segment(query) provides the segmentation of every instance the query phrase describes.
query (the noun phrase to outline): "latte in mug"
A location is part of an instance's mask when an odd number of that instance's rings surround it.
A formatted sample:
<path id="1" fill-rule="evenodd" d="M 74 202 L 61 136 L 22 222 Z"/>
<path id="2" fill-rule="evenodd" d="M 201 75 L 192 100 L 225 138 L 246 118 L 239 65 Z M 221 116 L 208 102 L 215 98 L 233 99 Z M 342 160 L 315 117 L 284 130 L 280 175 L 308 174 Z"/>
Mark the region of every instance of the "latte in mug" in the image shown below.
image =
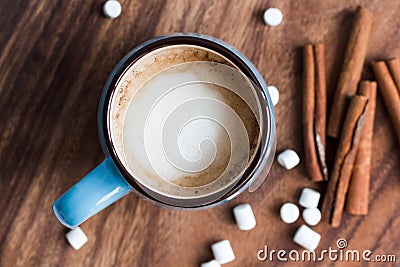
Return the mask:
<path id="1" fill-rule="evenodd" d="M 263 182 L 266 175 L 260 175 L 261 171 L 267 172 L 273 163 L 275 148 L 275 124 L 273 108 L 263 79 L 251 62 L 237 50 L 215 38 L 194 33 L 178 33 L 154 38 L 136 47 L 121 60 L 108 78 L 100 100 L 98 117 L 99 137 L 105 156 L 104 160 L 54 202 L 53 209 L 56 216 L 63 225 L 72 229 L 132 191 L 152 202 L 165 207 L 189 210 L 208 208 L 227 202 L 245 190 L 253 193 Z"/>
<path id="2" fill-rule="evenodd" d="M 228 60 L 215 52 L 202 47 L 190 45 L 174 45 L 154 50 L 132 63 L 118 82 L 117 87 L 111 101 L 111 111 L 110 124 L 111 138 L 118 156 L 125 167 L 141 186 L 164 196 L 183 199 L 214 195 L 233 187 L 240 179 L 242 174 L 254 158 L 260 141 L 258 103 L 254 94 L 254 85 Z"/>

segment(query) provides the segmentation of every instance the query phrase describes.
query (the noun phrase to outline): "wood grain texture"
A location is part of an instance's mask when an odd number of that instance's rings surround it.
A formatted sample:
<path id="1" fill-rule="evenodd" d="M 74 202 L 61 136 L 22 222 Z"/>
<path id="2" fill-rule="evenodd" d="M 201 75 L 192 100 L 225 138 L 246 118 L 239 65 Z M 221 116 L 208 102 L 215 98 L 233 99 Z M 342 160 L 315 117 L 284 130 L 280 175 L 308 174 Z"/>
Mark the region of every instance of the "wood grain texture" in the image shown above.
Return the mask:
<path id="1" fill-rule="evenodd" d="M 279 206 L 286 201 L 296 202 L 302 187 L 323 188 L 307 179 L 304 164 L 288 172 L 275 163 L 267 179 L 260 189 L 253 194 L 245 193 L 227 204 L 210 210 L 192 212 L 174 211 L 157 207 L 131 194 L 84 223 L 82 227 L 89 237 L 89 242 L 77 253 L 65 242 L 66 229 L 62 227 L 53 214 L 51 206 L 54 200 L 103 160 L 103 156 L 97 137 L 96 117 L 97 106 L 102 88 L 109 74 L 120 58 L 136 45 L 154 36 L 178 31 L 199 32 L 217 37 L 235 46 L 251 59 L 269 84 L 275 85 L 281 90 L 280 101 L 276 108 L 278 143 L 277 152 L 293 147 L 303 158 L 301 131 L 301 47 L 307 43 L 324 42 L 327 67 L 328 104 L 331 104 L 352 22 L 352 15 L 357 5 L 362 4 L 375 14 L 366 62 L 400 56 L 400 2 L 396 0 L 315 0 L 293 1 L 272 0 L 158 1 L 137 1 L 121 0 L 123 11 L 122 16 L 112 22 L 101 15 L 102 1 L 0 0 L 0 266 L 196 266 L 212 257 L 209 245 L 221 239 L 229 239 L 236 254 L 236 261 L 225 266 L 254 266 L 281 265 L 277 262 L 259 262 L 255 253 L 266 245 L 272 249 L 300 249 L 290 239 L 302 220 L 287 226 L 278 217 Z M 340 229 L 333 229 L 325 221 L 314 228 L 323 235 L 320 248 L 335 247 L 337 238 L 346 238 L 351 249 L 371 249 L 376 254 L 396 254 L 400 262 L 400 151 L 386 110 L 378 94 L 373 146 L 370 203 L 370 213 L 367 217 L 345 215 Z M 238 231 L 230 209 L 237 204 L 250 202 L 256 215 L 258 226 L 250 232 Z M 284 16 L 282 25 L 270 29 L 262 23 L 262 11 L 269 6 L 282 8 Z M 365 66 L 362 79 L 373 79 L 371 69 Z M 283 264 L 290 266 L 309 265 L 313 264 L 291 262 Z M 328 150 L 336 144 L 328 139 Z M 361 263 L 349 263 L 345 265 L 366 265 Z M 345 266 L 339 262 L 332 265 Z"/>

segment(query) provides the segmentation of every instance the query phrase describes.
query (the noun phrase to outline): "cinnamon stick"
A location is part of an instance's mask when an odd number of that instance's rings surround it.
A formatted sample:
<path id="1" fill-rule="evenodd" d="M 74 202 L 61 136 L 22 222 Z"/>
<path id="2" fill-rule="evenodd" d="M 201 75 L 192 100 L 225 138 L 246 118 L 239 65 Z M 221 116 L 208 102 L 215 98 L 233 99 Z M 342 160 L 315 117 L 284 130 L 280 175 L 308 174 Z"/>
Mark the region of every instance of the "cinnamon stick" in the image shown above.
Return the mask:
<path id="1" fill-rule="evenodd" d="M 321 43 L 314 46 L 315 60 L 315 97 L 316 101 L 315 110 L 315 138 L 317 153 L 318 158 L 320 167 L 324 180 L 328 180 L 328 171 L 326 163 L 326 111 L 327 102 L 325 65 L 324 55 L 325 51 L 324 44 Z"/>
<path id="2" fill-rule="evenodd" d="M 333 169 L 332 174 L 329 180 L 325 194 L 322 210 L 324 219 L 330 222 L 333 227 L 338 227 L 341 221 L 346 195 L 358 145 L 364 122 L 365 110 L 368 100 L 365 96 L 354 95 L 350 101 L 343 127 Z"/>
<path id="3" fill-rule="evenodd" d="M 371 63 L 373 71 L 375 75 L 378 82 L 380 92 L 381 92 L 385 105 L 387 109 L 393 125 L 399 143 L 400 145 L 400 99 L 399 92 L 391 75 L 387 66 L 382 60 L 378 62 L 373 62 Z"/>
<path id="4" fill-rule="evenodd" d="M 394 81 L 399 91 L 400 89 L 400 61 L 398 58 L 394 58 L 392 59 L 387 61 L 387 64 L 388 66 Z"/>
<path id="5" fill-rule="evenodd" d="M 327 130 L 327 135 L 333 137 L 338 137 L 342 127 L 348 103 L 348 97 L 354 95 L 357 90 L 357 86 L 360 79 L 365 58 L 373 19 L 373 14 L 363 7 L 358 7 L 355 16 L 355 20 L 345 53 L 345 57 L 342 69 L 340 74 L 330 115 Z"/>
<path id="6" fill-rule="evenodd" d="M 365 115 L 365 120 L 359 143 L 354 165 L 350 181 L 350 183 L 346 199 L 346 204 L 345 211 L 354 215 L 368 215 L 368 205 L 370 181 L 371 158 L 372 146 L 372 142 L 374 122 L 376 101 L 376 96 L 377 86 L 376 82 L 361 81 L 358 93 L 368 98 L 368 104 Z"/>
<path id="7" fill-rule="evenodd" d="M 316 152 L 316 148 L 314 136 L 314 123 L 315 101 L 315 60 L 314 53 L 312 45 L 309 44 L 304 47 L 304 59 L 303 82 L 303 93 L 302 116 L 303 134 L 303 138 L 305 158 L 305 164 L 309 175 L 313 181 L 322 181 L 323 177 L 320 169 Z"/>

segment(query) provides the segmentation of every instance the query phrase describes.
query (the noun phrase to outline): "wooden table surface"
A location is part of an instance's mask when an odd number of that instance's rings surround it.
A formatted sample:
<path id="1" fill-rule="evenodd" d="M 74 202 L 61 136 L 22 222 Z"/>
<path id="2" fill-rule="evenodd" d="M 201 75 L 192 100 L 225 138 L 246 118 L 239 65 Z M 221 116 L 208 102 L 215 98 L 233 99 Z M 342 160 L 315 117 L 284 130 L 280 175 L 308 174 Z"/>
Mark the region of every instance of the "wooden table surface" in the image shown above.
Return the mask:
<path id="1" fill-rule="evenodd" d="M 166 1 L 122 0 L 123 12 L 117 20 L 103 18 L 101 11 L 103 1 L 0 0 L 0 266 L 198 266 L 202 262 L 211 259 L 210 244 L 221 239 L 230 239 L 237 259 L 225 266 L 263 266 L 279 264 L 276 259 L 272 262 L 257 261 L 257 251 L 268 245 L 269 249 L 300 249 L 291 239 L 302 219 L 289 226 L 281 222 L 278 215 L 280 205 L 285 202 L 296 202 L 302 187 L 309 187 L 323 190 L 323 185 L 311 182 L 306 176 L 303 164 L 288 172 L 275 163 L 262 187 L 254 193 L 244 193 L 229 203 L 210 210 L 191 212 L 170 210 L 158 207 L 131 194 L 81 225 L 90 239 L 80 251 L 73 250 L 65 239 L 66 230 L 53 215 L 52 202 L 104 159 L 98 140 L 96 123 L 97 107 L 102 88 L 109 74 L 118 61 L 136 45 L 152 37 L 168 33 L 184 31 L 208 34 L 232 44 L 252 60 L 267 82 L 277 86 L 280 91 L 280 101 L 276 108 L 278 152 L 291 147 L 302 155 L 301 118 L 301 46 L 309 42 L 325 42 L 330 105 L 352 22 L 352 13 L 357 5 L 362 4 L 376 14 L 366 60 L 400 56 L 400 2 L 396 0 L 371 1 L 344 0 L 264 1 L 231 1 L 227 0 L 209 1 Z M 400 264 L 400 150 L 380 95 L 378 95 L 373 148 L 370 213 L 367 217 L 345 215 L 340 229 L 333 229 L 325 221 L 313 228 L 323 235 L 319 249 L 331 247 L 335 250 L 337 238 L 346 238 L 350 249 L 371 249 L 375 254 L 397 254 L 397 264 Z M 252 204 L 257 220 L 257 228 L 248 232 L 238 230 L 230 210 L 234 205 L 245 202 Z M 285 21 L 279 26 L 271 29 L 262 23 L 262 11 L 271 6 L 279 7 L 283 12 Z M 373 79 L 370 67 L 366 65 L 363 78 Z M 290 262 L 285 264 L 295 266 L 314 263 Z M 338 261 L 337 266 L 345 266 Z"/>

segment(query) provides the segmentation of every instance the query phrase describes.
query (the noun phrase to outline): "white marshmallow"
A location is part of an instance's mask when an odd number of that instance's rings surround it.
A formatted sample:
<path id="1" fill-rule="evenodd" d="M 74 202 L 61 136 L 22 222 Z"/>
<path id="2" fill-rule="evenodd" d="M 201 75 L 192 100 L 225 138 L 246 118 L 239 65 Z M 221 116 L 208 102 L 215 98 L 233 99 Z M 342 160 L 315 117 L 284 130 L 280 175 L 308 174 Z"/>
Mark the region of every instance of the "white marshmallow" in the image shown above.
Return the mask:
<path id="1" fill-rule="evenodd" d="M 264 12 L 263 19 L 265 23 L 266 24 L 270 26 L 275 26 L 279 25 L 282 21 L 283 19 L 283 15 L 281 11 L 277 8 L 269 8 Z"/>
<path id="2" fill-rule="evenodd" d="M 320 197 L 320 193 L 312 189 L 308 188 L 304 188 L 301 193 L 299 200 L 299 204 L 303 207 L 306 208 L 317 208 L 318 206 L 319 201 Z"/>
<path id="3" fill-rule="evenodd" d="M 76 250 L 79 250 L 88 240 L 87 236 L 86 235 L 82 230 L 80 227 L 78 227 L 74 229 L 69 231 L 66 235 L 66 238 L 71 246 Z"/>
<path id="4" fill-rule="evenodd" d="M 295 243 L 296 243 L 306 249 L 312 251 L 316 249 L 321 239 L 321 235 L 305 225 L 301 225 L 296 232 L 293 239 Z"/>
<path id="5" fill-rule="evenodd" d="M 268 86 L 268 91 L 272 101 L 274 107 L 275 106 L 276 106 L 279 101 L 279 93 L 278 89 L 274 86 Z"/>
<path id="6" fill-rule="evenodd" d="M 303 218 L 306 223 L 312 226 L 314 226 L 318 224 L 321 220 L 321 213 L 319 209 L 317 208 L 307 208 L 303 210 L 302 215 Z"/>
<path id="7" fill-rule="evenodd" d="M 293 168 L 299 164 L 300 160 L 299 156 L 297 154 L 294 150 L 290 149 L 287 149 L 279 154 L 277 158 L 278 163 L 283 167 L 288 170 L 292 169 Z"/>
<path id="8" fill-rule="evenodd" d="M 291 203 L 286 203 L 282 205 L 280 211 L 280 216 L 282 220 L 283 221 L 288 224 L 290 224 L 294 222 L 299 218 L 299 213 L 300 215 L 299 209 L 295 204 Z"/>
<path id="9" fill-rule="evenodd" d="M 256 225 L 256 220 L 254 214 L 250 205 L 248 204 L 242 204 L 233 208 L 233 213 L 237 224 L 240 230 L 249 230 L 253 229 Z"/>
<path id="10" fill-rule="evenodd" d="M 118 17 L 121 13 L 122 9 L 121 4 L 116 0 L 108 0 L 103 6 L 103 14 L 108 18 L 114 19 Z"/>
<path id="11" fill-rule="evenodd" d="M 223 240 L 212 244 L 211 249 L 215 259 L 219 264 L 224 264 L 233 261 L 235 258 L 235 256 L 230 243 L 229 240 Z"/>
<path id="12" fill-rule="evenodd" d="M 201 264 L 201 267 L 221 267 L 221 266 L 216 260 L 212 260 L 208 262 L 206 262 Z"/>

